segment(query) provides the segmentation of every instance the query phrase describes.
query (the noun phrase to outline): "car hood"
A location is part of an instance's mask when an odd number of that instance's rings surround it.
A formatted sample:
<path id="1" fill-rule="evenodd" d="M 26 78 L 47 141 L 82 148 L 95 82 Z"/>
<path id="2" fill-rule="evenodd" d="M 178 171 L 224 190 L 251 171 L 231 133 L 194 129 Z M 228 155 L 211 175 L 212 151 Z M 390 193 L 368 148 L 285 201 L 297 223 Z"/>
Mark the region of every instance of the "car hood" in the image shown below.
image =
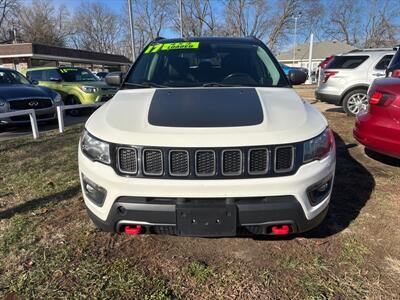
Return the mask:
<path id="1" fill-rule="evenodd" d="M 29 98 L 42 97 L 46 98 L 51 97 L 51 92 L 49 89 L 41 87 L 35 85 L 15 84 L 12 84 L 8 85 L 0 85 L 0 98 L 1 98 L 7 101 L 8 100 L 24 98 Z"/>
<path id="2" fill-rule="evenodd" d="M 114 98 L 105 104 L 92 115 L 86 125 L 87 130 L 95 136 L 103 140 L 114 143 L 134 145 L 184 147 L 217 147 L 280 144 L 291 143 L 307 140 L 320 134 L 327 127 L 327 121 L 320 112 L 308 103 L 302 100 L 298 94 L 291 88 L 219 88 L 142 89 L 120 90 Z"/>

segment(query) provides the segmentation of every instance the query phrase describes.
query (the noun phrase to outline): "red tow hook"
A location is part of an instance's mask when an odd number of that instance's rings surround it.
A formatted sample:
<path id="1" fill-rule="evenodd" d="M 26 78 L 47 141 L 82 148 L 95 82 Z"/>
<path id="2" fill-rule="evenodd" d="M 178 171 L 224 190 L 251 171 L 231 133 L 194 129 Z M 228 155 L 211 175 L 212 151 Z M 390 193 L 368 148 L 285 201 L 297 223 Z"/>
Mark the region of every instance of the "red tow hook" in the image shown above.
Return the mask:
<path id="1" fill-rule="evenodd" d="M 279 225 L 281 226 L 277 225 L 279 226 L 272 226 L 272 228 L 271 230 L 273 234 L 278 235 L 285 235 L 289 234 L 290 229 L 289 225 Z"/>
<path id="2" fill-rule="evenodd" d="M 140 234 L 142 230 L 142 226 L 140 225 L 134 225 L 130 226 L 126 226 L 124 229 L 125 233 L 129 235 L 138 235 Z"/>

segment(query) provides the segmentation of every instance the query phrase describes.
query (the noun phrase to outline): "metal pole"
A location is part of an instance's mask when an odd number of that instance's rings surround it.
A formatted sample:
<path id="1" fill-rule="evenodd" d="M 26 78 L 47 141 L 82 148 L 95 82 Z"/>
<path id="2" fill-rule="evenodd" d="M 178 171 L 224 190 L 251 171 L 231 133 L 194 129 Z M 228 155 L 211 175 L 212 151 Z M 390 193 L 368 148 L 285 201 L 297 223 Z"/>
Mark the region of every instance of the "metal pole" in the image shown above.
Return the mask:
<path id="1" fill-rule="evenodd" d="M 297 21 L 298 17 L 294 17 L 295 21 L 294 36 L 293 54 L 293 58 L 292 65 L 294 68 L 295 60 L 296 44 L 296 40 L 297 28 Z"/>
<path id="2" fill-rule="evenodd" d="M 181 38 L 183 38 L 183 21 L 182 16 L 183 18 L 182 14 L 183 6 L 182 0 L 179 0 L 179 9 L 180 25 L 180 30 Z"/>
<path id="3" fill-rule="evenodd" d="M 57 113 L 58 122 L 59 128 L 59 132 L 62 133 L 64 132 L 64 113 L 63 106 L 58 106 L 56 107 Z"/>
<path id="4" fill-rule="evenodd" d="M 38 125 L 37 124 L 36 115 L 34 111 L 30 112 L 29 115 L 32 129 L 33 137 L 34 139 L 38 139 L 39 137 Z"/>
<path id="5" fill-rule="evenodd" d="M 312 75 L 311 77 L 312 69 L 312 63 L 313 47 L 313 33 L 311 33 L 310 38 L 309 55 L 309 61 L 308 70 L 309 75 L 308 80 L 308 84 L 312 84 Z"/>
<path id="6" fill-rule="evenodd" d="M 134 62 L 136 58 L 135 49 L 134 32 L 134 25 L 132 9 L 132 0 L 128 0 L 128 6 L 130 25 L 130 34 L 131 40 L 132 58 L 132 62 Z"/>

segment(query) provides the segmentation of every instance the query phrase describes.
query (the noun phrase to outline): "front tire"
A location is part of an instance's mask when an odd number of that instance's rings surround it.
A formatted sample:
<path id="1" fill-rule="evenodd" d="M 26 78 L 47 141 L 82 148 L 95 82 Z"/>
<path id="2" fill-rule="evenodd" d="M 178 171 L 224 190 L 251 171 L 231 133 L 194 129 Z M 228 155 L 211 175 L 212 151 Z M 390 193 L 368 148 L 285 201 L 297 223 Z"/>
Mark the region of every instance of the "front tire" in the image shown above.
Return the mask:
<path id="1" fill-rule="evenodd" d="M 72 105 L 81 104 L 81 103 L 78 97 L 74 96 L 69 96 L 67 99 L 66 104 L 68 105 Z M 74 117 L 80 116 L 81 113 L 80 112 L 78 109 L 70 109 L 72 110 L 67 110 L 67 113 L 70 115 Z"/>
<path id="2" fill-rule="evenodd" d="M 357 89 L 352 91 L 347 94 L 346 95 L 343 101 L 343 110 L 350 116 L 356 116 L 359 112 L 367 107 L 368 107 L 368 103 L 367 90 L 365 89 Z"/>

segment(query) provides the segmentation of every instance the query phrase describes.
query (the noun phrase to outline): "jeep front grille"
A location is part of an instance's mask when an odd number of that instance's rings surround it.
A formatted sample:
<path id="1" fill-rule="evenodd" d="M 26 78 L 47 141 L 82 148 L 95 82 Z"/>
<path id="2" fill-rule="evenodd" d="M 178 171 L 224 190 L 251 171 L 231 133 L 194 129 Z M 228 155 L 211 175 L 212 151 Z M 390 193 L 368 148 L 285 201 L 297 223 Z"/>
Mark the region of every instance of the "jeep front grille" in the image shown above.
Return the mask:
<path id="1" fill-rule="evenodd" d="M 242 150 L 238 150 L 234 149 L 236 150 L 223 150 L 222 153 L 222 174 L 226 176 L 231 176 L 240 175 L 242 172 Z"/>
<path id="2" fill-rule="evenodd" d="M 118 149 L 118 167 L 121 172 L 128 174 L 136 174 L 138 169 L 137 164 L 138 166 L 137 157 L 137 151 L 135 148 L 121 147 L 119 148 Z"/>
<path id="3" fill-rule="evenodd" d="M 214 176 L 216 173 L 216 156 L 214 151 L 212 150 L 199 150 L 195 152 L 195 172 L 197 176 Z"/>
<path id="4" fill-rule="evenodd" d="M 248 166 L 248 170 L 249 174 L 254 175 L 258 175 L 265 174 L 268 172 L 269 166 L 269 159 L 270 161 L 269 153 L 268 149 L 264 148 L 257 148 L 253 149 L 250 149 L 249 151 Z"/>
<path id="5" fill-rule="evenodd" d="M 301 143 L 297 145 L 245 147 L 233 148 L 223 148 L 201 149 L 189 148 L 181 149 L 161 148 L 157 147 L 153 148 L 147 148 L 143 146 L 123 146 L 113 145 L 116 154 L 115 165 L 115 169 L 118 174 L 139 177 L 148 177 L 155 176 L 163 178 L 196 179 L 194 178 L 209 179 L 248 178 L 263 177 L 285 176 L 295 173 L 303 162 L 296 160 L 296 157 L 302 157 L 302 153 L 296 151 L 302 151 Z"/>
<path id="6" fill-rule="evenodd" d="M 185 176 L 189 175 L 190 169 L 190 167 L 189 152 L 185 150 L 171 150 L 169 153 L 169 171 L 172 176 Z"/>
<path id="7" fill-rule="evenodd" d="M 159 176 L 163 174 L 163 155 L 161 150 L 157 149 L 145 149 L 142 156 L 143 158 L 143 172 L 145 175 L 154 176 Z"/>
<path id="8" fill-rule="evenodd" d="M 293 167 L 294 159 L 294 148 L 291 146 L 286 146 L 282 147 L 277 147 L 275 150 L 275 172 L 286 172 L 290 171 Z"/>

